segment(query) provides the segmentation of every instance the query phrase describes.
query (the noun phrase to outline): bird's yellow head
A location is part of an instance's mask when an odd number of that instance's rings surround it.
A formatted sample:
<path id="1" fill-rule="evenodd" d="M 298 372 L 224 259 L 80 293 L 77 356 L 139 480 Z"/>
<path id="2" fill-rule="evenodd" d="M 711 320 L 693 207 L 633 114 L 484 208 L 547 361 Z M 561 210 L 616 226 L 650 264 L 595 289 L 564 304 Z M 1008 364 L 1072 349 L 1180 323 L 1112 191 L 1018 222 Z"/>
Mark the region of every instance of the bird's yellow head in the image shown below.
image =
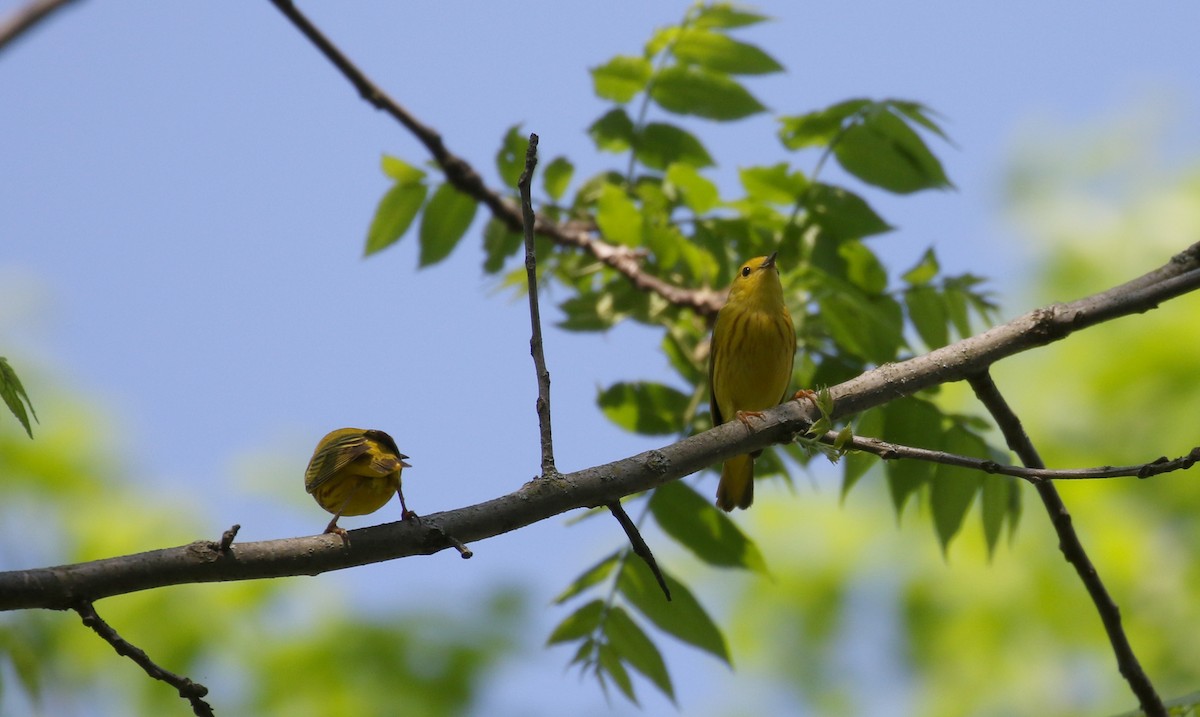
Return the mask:
<path id="1" fill-rule="evenodd" d="M 739 269 L 730 288 L 728 303 L 755 302 L 777 302 L 782 303 L 783 295 L 779 272 L 775 262 L 777 252 L 768 256 L 756 257 L 744 263 Z"/>

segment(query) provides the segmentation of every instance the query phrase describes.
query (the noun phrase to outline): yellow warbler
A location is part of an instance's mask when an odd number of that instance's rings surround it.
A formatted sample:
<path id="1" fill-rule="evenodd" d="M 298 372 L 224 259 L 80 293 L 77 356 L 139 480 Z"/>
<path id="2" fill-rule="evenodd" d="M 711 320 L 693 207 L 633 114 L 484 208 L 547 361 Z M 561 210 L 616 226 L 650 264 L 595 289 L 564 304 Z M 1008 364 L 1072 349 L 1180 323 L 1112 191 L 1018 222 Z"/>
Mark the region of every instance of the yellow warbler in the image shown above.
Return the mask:
<path id="1" fill-rule="evenodd" d="M 335 524 L 342 515 L 364 515 L 376 511 L 389 501 L 393 493 L 398 494 L 402 507 L 402 520 L 416 516 L 406 508 L 401 488 L 401 471 L 410 465 L 403 460 L 408 457 L 400 452 L 391 436 L 382 431 L 353 428 L 342 428 L 329 433 L 318 443 L 305 474 L 306 491 L 314 496 L 319 505 L 334 516 L 324 531 L 345 537 L 346 531 Z"/>
<path id="2" fill-rule="evenodd" d="M 727 302 L 717 315 L 711 341 L 709 368 L 710 407 L 714 426 L 736 418 L 747 424 L 748 418 L 780 403 L 786 393 L 791 376 L 796 344 L 795 328 L 784 301 L 781 282 L 773 255 L 751 259 L 741 266 L 731 285 Z M 725 511 L 749 507 L 753 500 L 753 462 L 760 452 L 730 458 L 724 462 L 715 504 Z"/>

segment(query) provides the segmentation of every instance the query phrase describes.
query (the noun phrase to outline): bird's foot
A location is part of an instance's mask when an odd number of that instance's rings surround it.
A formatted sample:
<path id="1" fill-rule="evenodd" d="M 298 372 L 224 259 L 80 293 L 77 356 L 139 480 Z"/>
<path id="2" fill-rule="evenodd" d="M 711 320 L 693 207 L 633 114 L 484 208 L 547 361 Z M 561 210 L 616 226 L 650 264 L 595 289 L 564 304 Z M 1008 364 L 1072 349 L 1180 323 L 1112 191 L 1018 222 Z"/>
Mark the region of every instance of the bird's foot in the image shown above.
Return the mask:
<path id="1" fill-rule="evenodd" d="M 750 418 L 762 418 L 763 412 L 761 411 L 737 411 L 735 414 L 736 419 L 738 420 L 749 430 L 751 429 L 750 422 Z"/>

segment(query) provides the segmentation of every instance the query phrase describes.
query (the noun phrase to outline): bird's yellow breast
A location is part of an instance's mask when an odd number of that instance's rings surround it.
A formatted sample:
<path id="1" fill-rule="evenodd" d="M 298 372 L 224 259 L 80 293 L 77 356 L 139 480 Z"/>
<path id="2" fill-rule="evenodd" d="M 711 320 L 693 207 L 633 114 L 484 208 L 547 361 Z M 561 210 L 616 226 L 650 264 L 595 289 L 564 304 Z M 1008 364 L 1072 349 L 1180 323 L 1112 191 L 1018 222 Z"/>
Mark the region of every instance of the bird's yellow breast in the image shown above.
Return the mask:
<path id="1" fill-rule="evenodd" d="M 720 312 L 714 331 L 714 346 L 712 387 L 720 421 L 730 421 L 738 411 L 760 411 L 778 405 L 790 383 L 795 346 L 794 329 L 786 309 L 781 306 L 775 309 L 765 307 L 728 305 Z"/>

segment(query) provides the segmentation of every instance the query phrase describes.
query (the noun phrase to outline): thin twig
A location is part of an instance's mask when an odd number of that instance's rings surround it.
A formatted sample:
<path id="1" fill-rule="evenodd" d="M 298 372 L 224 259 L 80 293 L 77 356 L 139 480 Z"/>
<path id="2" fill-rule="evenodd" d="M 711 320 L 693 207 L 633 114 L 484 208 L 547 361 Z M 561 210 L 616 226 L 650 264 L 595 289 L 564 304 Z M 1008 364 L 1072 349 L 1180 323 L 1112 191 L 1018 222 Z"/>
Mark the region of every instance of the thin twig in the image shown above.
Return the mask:
<path id="1" fill-rule="evenodd" d="M 64 7 L 74 0 L 35 0 L 14 11 L 0 23 L 0 52 L 17 38 L 30 30 L 48 17 L 52 13 Z"/>
<path id="2" fill-rule="evenodd" d="M 230 550 L 233 542 L 241 528 L 240 524 L 234 524 L 232 527 L 224 532 L 217 547 L 219 552 L 226 555 Z"/>
<path id="3" fill-rule="evenodd" d="M 530 134 L 524 169 L 518 182 L 524 221 L 525 264 L 527 276 L 531 326 L 530 346 L 537 376 L 539 395 L 536 403 L 541 439 L 541 451 L 542 477 L 558 477 L 553 451 L 550 408 L 550 376 L 545 362 L 540 317 L 534 236 L 534 211 L 532 207 L 531 190 L 532 176 L 537 163 L 538 135 Z M 654 575 L 667 600 L 671 600 L 670 592 L 664 577 L 649 547 L 619 501 L 605 503 L 625 532 L 635 553 L 644 560 Z"/>
<path id="4" fill-rule="evenodd" d="M 90 628 L 113 647 L 119 655 L 128 657 L 151 677 L 165 682 L 178 690 L 179 695 L 190 703 L 194 714 L 200 717 L 213 717 L 214 713 L 212 707 L 202 699 L 208 694 L 208 688 L 203 685 L 164 669 L 152 661 L 143 650 L 133 645 L 123 638 L 98 615 L 90 601 L 83 601 L 74 607 L 82 619 L 84 625 Z"/>
<path id="5" fill-rule="evenodd" d="M 630 542 L 633 552 L 644 561 L 650 570 L 668 602 L 672 600 L 671 593 L 664 575 L 658 565 L 651 550 L 641 535 L 636 525 L 625 511 L 620 501 L 614 501 L 606 505 L 622 527 Z"/>
<path id="6" fill-rule="evenodd" d="M 1073 526 L 1072 519 L 1053 483 L 1044 481 L 1034 484 L 1059 538 L 1059 546 L 1066 560 L 1073 565 L 1097 609 L 1115 654 L 1120 672 L 1128 682 L 1146 717 L 1167 717 L 1166 708 L 1135 655 L 1122 626 L 1119 609 L 1107 590 L 1083 547 Z M 1026 466 L 1037 469 L 1045 468 L 1044 463 L 1023 428 L 1019 419 L 1002 395 L 988 372 L 984 371 L 969 378 L 969 383 L 976 395 L 996 421 L 1008 444 Z"/>
<path id="7" fill-rule="evenodd" d="M 427 520 L 422 523 L 428 525 L 447 542 L 458 551 L 462 559 L 469 559 L 473 557 L 473 552 L 469 547 L 459 540 L 445 531 L 440 525 L 432 524 Z"/>
<path id="8" fill-rule="evenodd" d="M 538 285 L 533 227 L 534 223 L 534 212 L 532 208 L 531 190 L 532 176 L 537 163 L 538 136 L 530 133 L 524 168 L 517 183 L 522 202 L 524 225 L 525 264 L 527 276 L 531 330 L 530 349 L 537 377 L 538 395 L 536 407 L 539 422 L 541 449 L 541 466 L 542 476 L 548 478 L 557 477 L 553 448 L 550 407 L 550 375 L 545 362 L 540 317 Z"/>
<path id="9" fill-rule="evenodd" d="M 1162 457 L 1148 463 L 1126 466 L 1109 466 L 1081 469 L 1048 469 L 1006 465 L 994 461 L 893 443 L 870 437 L 854 436 L 843 443 L 843 448 L 857 450 L 873 454 L 884 460 L 913 459 L 977 470 L 985 473 L 1011 476 L 1036 484 L 1054 480 L 1083 480 L 1128 477 L 1146 478 L 1169 472 L 1188 469 L 1200 461 L 1200 447 L 1194 448 L 1186 455 L 1173 459 Z M 832 446 L 838 441 L 838 432 L 830 431 L 817 439 L 823 444 Z"/>
<path id="10" fill-rule="evenodd" d="M 460 191 L 485 205 L 496 219 L 513 231 L 520 232 L 524 223 L 522 210 L 512 201 L 487 187 L 479 174 L 470 164 L 447 148 L 440 134 L 421 122 L 372 81 L 288 0 L 270 0 L 330 61 L 356 89 L 365 101 L 394 118 L 420 141 L 443 171 L 447 180 Z M 612 244 L 596 237 L 594 227 L 580 222 L 560 223 L 538 215 L 533 223 L 535 232 L 558 244 L 583 250 L 622 275 L 637 289 L 660 295 L 673 305 L 692 309 L 703 316 L 714 315 L 725 300 L 721 293 L 707 288 L 693 289 L 677 286 L 645 271 L 643 265 L 644 256 L 634 248 Z"/>

